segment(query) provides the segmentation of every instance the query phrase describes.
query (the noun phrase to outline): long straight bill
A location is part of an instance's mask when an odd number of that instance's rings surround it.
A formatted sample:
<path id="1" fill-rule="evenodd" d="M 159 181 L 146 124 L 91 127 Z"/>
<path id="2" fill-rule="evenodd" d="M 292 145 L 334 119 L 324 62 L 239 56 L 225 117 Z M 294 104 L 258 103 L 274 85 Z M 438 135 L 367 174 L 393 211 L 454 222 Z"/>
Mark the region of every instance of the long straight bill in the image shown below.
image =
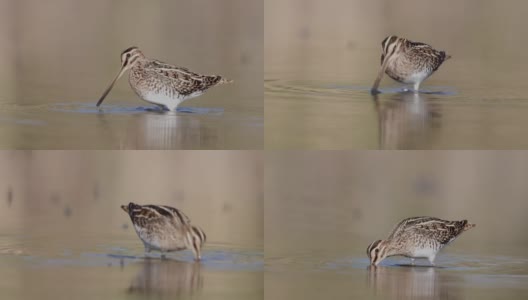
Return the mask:
<path id="1" fill-rule="evenodd" d="M 371 89 L 371 94 L 373 95 L 378 93 L 378 87 L 385 72 L 386 68 L 388 64 L 389 57 L 387 56 L 386 56 L 381 67 L 378 75 Z"/>
<path id="2" fill-rule="evenodd" d="M 101 97 L 98 101 L 96 105 L 98 108 L 107 95 L 113 87 L 117 80 L 121 77 L 125 70 L 125 69 L 123 66 L 120 71 L 108 87 L 105 91 Z"/>

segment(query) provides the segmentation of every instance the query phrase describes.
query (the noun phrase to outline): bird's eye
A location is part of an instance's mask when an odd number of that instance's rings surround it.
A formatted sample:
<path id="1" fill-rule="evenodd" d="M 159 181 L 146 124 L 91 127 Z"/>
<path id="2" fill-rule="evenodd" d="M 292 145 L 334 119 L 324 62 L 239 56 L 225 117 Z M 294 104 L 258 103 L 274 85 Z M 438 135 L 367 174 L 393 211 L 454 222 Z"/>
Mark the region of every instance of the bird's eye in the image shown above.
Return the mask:
<path id="1" fill-rule="evenodd" d="M 127 55 L 127 58 L 129 58 L 131 54 L 129 53 L 127 53 L 126 57 Z"/>

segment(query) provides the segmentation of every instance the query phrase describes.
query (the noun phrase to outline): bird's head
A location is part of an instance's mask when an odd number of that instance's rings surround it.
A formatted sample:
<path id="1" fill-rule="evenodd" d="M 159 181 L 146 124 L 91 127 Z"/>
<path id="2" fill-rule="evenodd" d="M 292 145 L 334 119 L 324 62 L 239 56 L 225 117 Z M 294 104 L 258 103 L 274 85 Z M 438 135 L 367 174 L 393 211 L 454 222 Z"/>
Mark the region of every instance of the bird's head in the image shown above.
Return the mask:
<path id="1" fill-rule="evenodd" d="M 371 265 L 376 266 L 384 259 L 388 256 L 389 252 L 388 243 L 384 240 L 376 240 L 369 245 L 366 251 L 368 256 L 370 260 Z"/>

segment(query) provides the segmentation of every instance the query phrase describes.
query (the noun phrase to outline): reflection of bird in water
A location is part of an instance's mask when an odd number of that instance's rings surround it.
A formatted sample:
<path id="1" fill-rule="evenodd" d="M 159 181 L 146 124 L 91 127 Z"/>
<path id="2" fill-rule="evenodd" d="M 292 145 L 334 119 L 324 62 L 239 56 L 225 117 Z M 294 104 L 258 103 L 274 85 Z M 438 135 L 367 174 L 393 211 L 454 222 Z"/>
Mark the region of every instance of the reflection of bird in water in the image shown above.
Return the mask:
<path id="1" fill-rule="evenodd" d="M 124 148 L 145 149 L 189 149 L 212 148 L 222 148 L 224 143 L 225 129 L 224 120 L 217 120 L 213 118 L 205 118 L 199 115 L 188 115 L 147 113 L 141 114 L 131 119 L 126 131 L 126 135 L 124 141 Z"/>
<path id="2" fill-rule="evenodd" d="M 403 256 L 410 257 L 413 264 L 415 258 L 427 258 L 432 265 L 437 254 L 442 248 L 451 242 L 463 232 L 474 227 L 476 224 L 470 224 L 467 220 L 457 221 L 449 221 L 431 217 L 411 217 L 403 220 L 397 224 L 387 239 L 383 240 L 378 240 L 370 244 L 367 249 L 367 254 L 372 265 L 376 266 L 385 258 L 391 256 Z"/>
<path id="3" fill-rule="evenodd" d="M 440 116 L 440 113 L 435 110 L 439 109 L 430 104 L 427 100 L 427 95 L 415 93 L 399 93 L 394 95 L 388 100 L 379 100 L 377 94 L 374 98 L 374 104 L 378 114 L 379 130 L 379 145 L 381 149 L 405 149 L 422 148 L 427 147 L 430 143 L 434 117 Z"/>
<path id="4" fill-rule="evenodd" d="M 200 273 L 201 264 L 182 262 L 170 259 L 161 260 L 150 258 L 146 258 L 142 263 L 141 269 L 131 283 L 128 289 L 129 293 L 154 295 L 162 298 L 166 296 L 174 299 L 187 298 L 203 288 L 203 278 Z"/>
<path id="5" fill-rule="evenodd" d="M 368 271 L 368 286 L 373 289 L 375 294 L 379 294 L 385 298 L 390 299 L 448 299 L 457 299 L 456 295 L 451 287 L 447 286 L 448 282 L 445 282 L 445 276 L 440 275 L 433 267 L 416 268 L 404 267 L 375 267 L 369 266 Z"/>
<path id="6" fill-rule="evenodd" d="M 395 36 L 389 36 L 382 41 L 381 68 L 372 88 L 371 93 L 376 94 L 378 87 L 384 73 L 393 79 L 400 82 L 414 85 L 414 91 L 418 93 L 420 83 L 433 74 L 445 60 L 451 58 L 443 51 L 439 51 L 426 44 L 412 41 Z"/>
<path id="7" fill-rule="evenodd" d="M 116 82 L 123 74 L 126 70 L 131 69 L 129 76 L 129 84 L 139 97 L 145 101 L 164 107 L 170 110 L 176 110 L 179 104 L 186 100 L 202 95 L 208 88 L 218 85 L 233 82 L 217 75 L 202 75 L 191 71 L 185 68 L 178 67 L 155 60 L 146 58 L 142 52 L 136 47 L 130 47 L 122 52 L 121 57 L 122 66 L 120 71 L 98 101 L 97 106 L 101 104 Z"/>
<path id="8" fill-rule="evenodd" d="M 191 225 L 190 220 L 187 216 L 177 209 L 172 207 L 160 205 L 138 205 L 130 202 L 128 206 L 122 205 L 121 208 L 129 214 L 137 234 L 144 244 L 147 253 L 154 249 L 163 252 L 177 251 L 187 249 L 192 249 L 196 260 L 201 260 L 201 248 L 206 240 L 206 236 L 203 230 L 195 226 Z"/>

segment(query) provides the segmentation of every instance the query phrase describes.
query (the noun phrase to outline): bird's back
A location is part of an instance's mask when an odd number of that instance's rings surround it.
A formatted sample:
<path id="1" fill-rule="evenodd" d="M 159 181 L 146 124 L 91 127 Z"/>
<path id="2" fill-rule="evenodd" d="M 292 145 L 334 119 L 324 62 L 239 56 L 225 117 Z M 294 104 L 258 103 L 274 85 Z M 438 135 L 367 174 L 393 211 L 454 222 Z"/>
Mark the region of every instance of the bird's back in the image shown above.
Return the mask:
<path id="1" fill-rule="evenodd" d="M 440 51 L 435 49 L 431 46 L 427 44 L 418 42 L 407 41 L 406 53 L 410 60 L 414 62 L 417 66 L 417 68 L 427 69 L 429 72 L 433 72 L 437 70 L 440 66 L 446 59 L 451 58 L 444 51 Z"/>
<path id="2" fill-rule="evenodd" d="M 152 231 L 159 227 L 164 227 L 168 226 L 178 228 L 189 226 L 190 222 L 189 218 L 184 213 L 177 209 L 169 206 L 159 205 L 139 205 L 134 203 L 130 203 L 126 210 L 130 217 L 134 226 L 142 228 L 148 231 Z"/>
<path id="3" fill-rule="evenodd" d="M 474 224 L 469 224 L 467 220 L 455 221 L 449 221 L 431 217 L 415 217 L 402 220 L 393 230 L 388 239 L 390 240 L 407 239 L 411 237 L 425 239 L 437 242 L 444 245 L 450 242 L 464 231 L 474 227 Z"/>
<path id="4" fill-rule="evenodd" d="M 163 92 L 167 95 L 177 97 L 186 97 L 198 93 L 202 93 L 209 88 L 218 84 L 230 82 L 217 75 L 202 75 L 194 72 L 182 67 L 178 67 L 155 60 L 149 60 L 143 65 L 138 65 L 137 68 L 132 70 L 130 80 L 132 86 L 137 85 L 139 89 L 151 92 Z"/>

